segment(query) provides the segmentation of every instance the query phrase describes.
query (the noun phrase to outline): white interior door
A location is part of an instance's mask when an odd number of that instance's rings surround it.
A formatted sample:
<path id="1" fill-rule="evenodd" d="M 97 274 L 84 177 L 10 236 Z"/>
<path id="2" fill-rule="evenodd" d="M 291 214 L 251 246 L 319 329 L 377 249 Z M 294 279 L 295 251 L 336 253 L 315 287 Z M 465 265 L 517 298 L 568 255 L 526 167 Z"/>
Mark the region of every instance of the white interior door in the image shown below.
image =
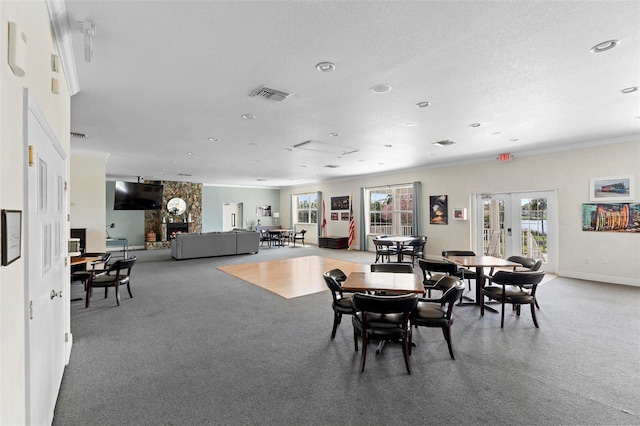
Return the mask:
<path id="1" fill-rule="evenodd" d="M 235 228 L 243 228 L 243 203 L 223 203 L 223 231 L 227 231 L 231 230 Z"/>
<path id="2" fill-rule="evenodd" d="M 524 256 L 543 260 L 542 269 L 549 272 L 557 272 L 557 204 L 555 191 L 541 191 L 482 195 L 477 197 L 478 219 L 477 227 L 478 231 L 478 246 L 477 251 L 489 255 L 506 258 L 515 255 Z"/>
<path id="3" fill-rule="evenodd" d="M 27 129 L 27 139 L 33 164 L 27 166 L 28 192 L 27 196 L 25 238 L 26 292 L 29 305 L 27 324 L 27 393 L 26 397 L 27 415 L 27 424 L 34 425 L 51 424 L 66 360 L 65 349 L 65 337 L 69 319 L 69 277 L 66 264 L 67 247 L 65 182 L 66 178 L 66 155 L 42 116 L 30 100 Z"/>

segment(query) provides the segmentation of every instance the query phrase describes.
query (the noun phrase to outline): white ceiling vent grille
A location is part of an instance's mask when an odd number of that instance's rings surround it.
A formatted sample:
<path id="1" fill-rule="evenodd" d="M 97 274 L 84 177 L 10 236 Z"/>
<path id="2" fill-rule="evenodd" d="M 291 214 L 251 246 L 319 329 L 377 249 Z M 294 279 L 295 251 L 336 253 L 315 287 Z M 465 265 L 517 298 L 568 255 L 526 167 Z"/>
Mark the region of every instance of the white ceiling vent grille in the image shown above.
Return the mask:
<path id="1" fill-rule="evenodd" d="M 250 96 L 263 98 L 269 100 L 273 102 L 280 102 L 287 98 L 290 94 L 285 92 L 274 89 L 268 88 L 263 86 L 253 92 L 252 92 Z"/>
<path id="2" fill-rule="evenodd" d="M 353 153 L 358 152 L 358 149 L 353 148 L 344 146 L 335 145 L 313 140 L 310 140 L 294 145 L 294 148 L 304 150 L 314 151 L 318 152 L 336 154 L 341 155 L 345 155 Z"/>

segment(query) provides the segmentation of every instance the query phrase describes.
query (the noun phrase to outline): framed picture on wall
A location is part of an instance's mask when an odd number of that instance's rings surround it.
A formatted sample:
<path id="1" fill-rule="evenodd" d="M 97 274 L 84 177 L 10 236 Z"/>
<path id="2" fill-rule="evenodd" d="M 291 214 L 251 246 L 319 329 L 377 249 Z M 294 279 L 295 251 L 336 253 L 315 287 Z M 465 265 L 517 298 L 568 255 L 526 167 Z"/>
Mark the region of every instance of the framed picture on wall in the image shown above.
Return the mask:
<path id="1" fill-rule="evenodd" d="M 339 221 L 339 212 L 335 211 L 332 211 L 330 214 L 330 220 L 333 221 Z"/>
<path id="2" fill-rule="evenodd" d="M 448 199 L 447 195 L 438 195 L 436 196 L 430 196 L 430 224 L 444 225 L 448 225 Z"/>
<path id="3" fill-rule="evenodd" d="M 331 197 L 331 210 L 349 210 L 350 207 L 349 202 L 349 196 L 340 196 L 338 197 Z"/>
<path id="4" fill-rule="evenodd" d="M 1 262 L 3 266 L 8 265 L 21 257 L 21 222 L 22 212 L 18 210 L 3 210 L 1 212 Z"/>
<path id="5" fill-rule="evenodd" d="M 349 211 L 341 211 L 340 214 L 340 221 L 347 222 L 349 222 Z"/>
<path id="6" fill-rule="evenodd" d="M 270 205 L 258 205 L 260 206 L 256 206 L 256 216 L 259 217 L 271 217 L 272 215 L 272 210 Z"/>
<path id="7" fill-rule="evenodd" d="M 595 202 L 628 201 L 634 201 L 634 176 L 630 175 L 628 176 L 621 176 L 597 178 L 590 179 L 590 201 Z"/>
<path id="8" fill-rule="evenodd" d="M 454 208 L 454 212 L 453 216 L 455 220 L 467 220 L 467 213 L 466 208 Z"/>

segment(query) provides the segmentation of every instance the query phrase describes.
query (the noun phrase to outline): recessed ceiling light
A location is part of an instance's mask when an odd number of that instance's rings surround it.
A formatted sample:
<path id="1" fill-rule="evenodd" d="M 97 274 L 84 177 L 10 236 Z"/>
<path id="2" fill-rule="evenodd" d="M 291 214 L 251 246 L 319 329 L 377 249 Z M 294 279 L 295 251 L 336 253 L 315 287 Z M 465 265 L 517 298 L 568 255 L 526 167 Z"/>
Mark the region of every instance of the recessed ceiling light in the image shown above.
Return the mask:
<path id="1" fill-rule="evenodd" d="M 379 84 L 381 85 L 376 85 L 372 87 L 371 86 L 371 91 L 374 93 L 378 94 L 385 93 L 391 90 L 391 86 L 384 84 Z"/>
<path id="2" fill-rule="evenodd" d="M 425 101 L 421 101 L 416 104 L 417 107 L 422 108 L 428 107 L 430 104 L 429 102 Z"/>
<path id="3" fill-rule="evenodd" d="M 389 148 L 393 147 L 392 146 L 391 144 L 385 144 L 384 147 Z"/>
<path id="4" fill-rule="evenodd" d="M 254 115 L 250 114 L 243 114 L 242 117 L 243 119 L 252 120 L 250 119 L 255 119 L 256 117 Z"/>
<path id="5" fill-rule="evenodd" d="M 492 132 L 491 135 L 499 135 L 503 133 L 500 131 L 495 131 L 497 132 Z"/>
<path id="6" fill-rule="evenodd" d="M 451 145 L 455 144 L 455 142 L 450 140 L 441 140 L 443 141 L 438 141 L 431 144 L 441 147 L 451 146 Z"/>
<path id="7" fill-rule="evenodd" d="M 257 178 L 256 181 L 261 181 L 259 182 L 267 181 L 267 179 L 263 178 Z"/>
<path id="8" fill-rule="evenodd" d="M 251 146 L 259 146 L 259 144 L 254 142 L 252 142 L 247 145 Z"/>
<path id="9" fill-rule="evenodd" d="M 596 53 L 600 53 L 611 49 L 617 46 L 620 42 L 619 40 L 609 40 L 600 43 L 594 46 L 590 49 L 591 52 Z"/>
<path id="10" fill-rule="evenodd" d="M 337 132 L 333 132 L 328 134 L 331 135 L 329 136 L 336 137 L 340 135 L 341 134 Z"/>
<path id="11" fill-rule="evenodd" d="M 515 138 L 514 139 L 510 139 L 511 142 L 515 142 L 519 140 L 520 139 Z"/>
<path id="12" fill-rule="evenodd" d="M 329 62 L 321 62 L 316 65 L 316 69 L 323 72 L 330 72 L 334 70 L 335 70 L 335 66 L 333 63 Z"/>
<path id="13" fill-rule="evenodd" d="M 479 123 L 473 123 L 468 126 L 470 127 L 479 127 L 482 125 Z"/>
<path id="14" fill-rule="evenodd" d="M 207 139 L 210 141 L 215 142 L 220 141 L 220 138 L 217 138 L 211 137 Z"/>
<path id="15" fill-rule="evenodd" d="M 415 123 L 411 122 L 407 122 L 402 124 L 405 125 L 403 126 L 410 127 L 415 126 Z"/>
<path id="16" fill-rule="evenodd" d="M 284 150 L 288 152 L 292 152 L 293 150 L 293 148 L 288 147 L 284 149 Z"/>
<path id="17" fill-rule="evenodd" d="M 637 85 L 632 87 L 628 87 L 621 90 L 620 91 L 621 94 L 626 94 L 636 92 L 638 89 Z"/>
<path id="18" fill-rule="evenodd" d="M 193 156 L 197 154 L 194 152 L 187 152 L 186 155 L 191 156 Z"/>
<path id="19" fill-rule="evenodd" d="M 379 162 L 378 165 L 384 165 L 384 163 L 383 162 Z"/>

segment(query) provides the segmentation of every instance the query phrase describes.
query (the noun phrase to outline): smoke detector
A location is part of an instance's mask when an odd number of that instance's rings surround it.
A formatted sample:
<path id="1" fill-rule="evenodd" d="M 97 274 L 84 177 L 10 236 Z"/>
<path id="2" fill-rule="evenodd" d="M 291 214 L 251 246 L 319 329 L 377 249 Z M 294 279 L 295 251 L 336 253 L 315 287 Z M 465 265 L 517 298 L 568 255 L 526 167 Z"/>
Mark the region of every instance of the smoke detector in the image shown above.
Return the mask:
<path id="1" fill-rule="evenodd" d="M 282 91 L 262 86 L 250 94 L 251 97 L 260 97 L 269 100 L 273 102 L 280 102 L 287 98 L 290 94 Z"/>

